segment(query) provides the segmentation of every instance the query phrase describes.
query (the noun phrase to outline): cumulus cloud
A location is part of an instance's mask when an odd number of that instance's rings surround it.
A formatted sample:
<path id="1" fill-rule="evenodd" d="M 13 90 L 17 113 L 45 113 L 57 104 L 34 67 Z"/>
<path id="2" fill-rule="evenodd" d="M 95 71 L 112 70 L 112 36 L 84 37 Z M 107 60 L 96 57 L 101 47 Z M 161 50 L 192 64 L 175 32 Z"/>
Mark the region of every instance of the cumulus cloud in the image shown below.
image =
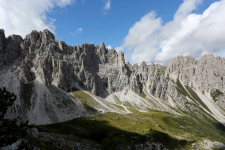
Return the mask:
<path id="1" fill-rule="evenodd" d="M 140 63 L 145 60 L 148 63 L 154 62 L 168 64 L 176 55 L 190 55 L 196 58 L 208 53 L 212 53 L 216 55 L 221 54 L 223 57 L 225 46 L 225 37 L 224 39 L 225 31 L 225 21 L 223 17 L 225 13 L 225 1 L 223 0 L 212 3 L 202 14 L 196 14 L 191 12 L 202 2 L 199 0 L 184 0 L 174 15 L 173 20 L 163 25 L 161 18 L 157 17 L 155 13 L 151 12 L 145 15 L 137 22 L 131 27 L 127 35 L 124 39 L 122 47 L 128 50 L 132 50 L 131 59 L 132 63 Z"/>
<path id="2" fill-rule="evenodd" d="M 125 50 L 122 48 L 124 47 L 116 47 L 115 49 L 117 52 Z"/>
<path id="3" fill-rule="evenodd" d="M 111 45 L 109 45 L 105 48 L 109 49 L 113 49 Z"/>
<path id="4" fill-rule="evenodd" d="M 54 31 L 55 27 L 54 23 L 55 19 L 54 18 L 50 18 L 46 15 L 56 6 L 63 7 L 70 4 L 74 1 L 72 0 L 40 0 L 36 1 L 26 0 L 1 0 L 0 11 L 0 18 L 1 22 L 0 24 L 0 28 L 4 28 L 6 36 L 9 35 L 14 34 L 18 34 L 24 37 L 25 35 L 30 33 L 33 30 L 42 30 L 47 28 L 48 29 L 52 31 Z"/>

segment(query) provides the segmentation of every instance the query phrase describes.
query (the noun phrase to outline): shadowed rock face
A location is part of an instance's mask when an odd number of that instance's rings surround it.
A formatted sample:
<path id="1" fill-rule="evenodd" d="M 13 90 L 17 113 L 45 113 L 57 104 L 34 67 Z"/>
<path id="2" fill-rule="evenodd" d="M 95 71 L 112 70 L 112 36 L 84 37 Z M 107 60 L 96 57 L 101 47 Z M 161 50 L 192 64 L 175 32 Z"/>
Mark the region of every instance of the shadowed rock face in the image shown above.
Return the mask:
<path id="1" fill-rule="evenodd" d="M 5 38 L 4 30 L 1 29 L 0 32 L 0 68 L 4 66 L 9 64 L 19 57 L 21 53 L 21 48 L 20 44 L 23 40 L 21 36 L 17 35 L 12 35 L 7 38 Z"/>

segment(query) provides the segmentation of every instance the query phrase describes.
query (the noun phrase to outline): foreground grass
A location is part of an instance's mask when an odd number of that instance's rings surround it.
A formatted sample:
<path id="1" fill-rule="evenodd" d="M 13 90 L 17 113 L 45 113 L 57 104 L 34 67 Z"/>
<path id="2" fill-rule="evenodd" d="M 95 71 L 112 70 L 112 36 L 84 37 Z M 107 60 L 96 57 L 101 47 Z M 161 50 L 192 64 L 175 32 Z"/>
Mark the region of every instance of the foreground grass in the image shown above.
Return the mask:
<path id="1" fill-rule="evenodd" d="M 167 134 L 153 129 L 149 126 L 146 130 L 146 122 L 142 121 L 134 125 L 131 121 L 130 123 L 131 118 L 134 118 L 134 116 L 127 116 L 111 113 L 107 113 L 107 114 L 99 116 L 83 118 L 78 118 L 68 122 L 60 123 L 52 125 L 39 126 L 40 131 L 70 135 L 72 134 L 78 137 L 85 138 L 96 142 L 103 146 L 101 148 L 108 147 L 113 147 L 112 143 L 115 143 L 121 147 L 132 146 L 135 144 L 142 144 L 148 141 L 160 142 L 165 145 L 169 148 L 179 148 L 179 145 L 182 145 L 183 147 L 187 146 L 188 141 L 182 140 L 177 140 L 173 138 Z M 136 121 L 137 117 L 134 121 Z"/>
<path id="2" fill-rule="evenodd" d="M 58 133 L 66 135 L 72 134 L 74 136 L 88 139 L 98 143 L 104 147 L 105 146 L 110 144 L 115 143 L 120 146 L 124 146 L 137 144 L 144 143 L 148 141 L 160 142 L 166 146 L 170 149 L 181 149 L 181 147 L 187 149 L 191 148 L 191 143 L 204 139 L 208 139 L 214 141 L 224 142 L 225 138 L 224 131 L 225 133 L 225 128 L 220 124 L 204 117 L 204 116 L 194 119 L 192 117 L 184 116 L 175 116 L 171 114 L 166 113 L 157 111 L 140 112 L 132 108 L 128 109 L 134 113 L 123 115 L 125 114 L 110 113 L 102 114 L 104 115 L 77 118 L 73 120 L 66 122 L 43 126 L 39 126 L 40 130 L 45 132 Z"/>

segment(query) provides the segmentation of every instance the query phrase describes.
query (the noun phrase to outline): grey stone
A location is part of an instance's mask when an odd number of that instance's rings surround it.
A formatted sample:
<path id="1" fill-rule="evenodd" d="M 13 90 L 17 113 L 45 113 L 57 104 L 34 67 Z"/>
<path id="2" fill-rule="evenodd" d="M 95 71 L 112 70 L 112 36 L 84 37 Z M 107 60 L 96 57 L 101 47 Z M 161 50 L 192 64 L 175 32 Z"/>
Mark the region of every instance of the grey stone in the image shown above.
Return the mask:
<path id="1" fill-rule="evenodd" d="M 35 127 L 31 128 L 30 128 L 27 130 L 28 134 L 36 138 L 39 136 L 39 133 L 37 128 Z"/>
<path id="2" fill-rule="evenodd" d="M 0 29 L 0 50 L 1 54 L 0 65 L 0 69 L 13 64 L 13 68 L 9 69 L 12 73 L 11 81 L 5 82 L 3 78 L 7 78 L 6 75 L 0 80 L 13 89 L 19 95 L 18 89 L 20 89 L 20 85 L 14 87 L 10 86 L 13 80 L 18 79 L 20 83 L 27 84 L 34 84 L 37 80 L 44 86 L 46 90 L 50 87 L 57 88 L 60 93 L 69 92 L 78 86 L 102 98 L 104 98 L 115 92 L 120 92 L 125 89 L 129 89 L 139 94 L 143 92 L 165 101 L 170 97 L 175 101 L 185 106 L 189 99 L 177 91 L 176 80 L 179 78 L 183 85 L 187 85 L 195 90 L 199 90 L 208 93 L 214 89 L 218 89 L 225 93 L 224 84 L 225 86 L 225 59 L 208 55 L 203 56 L 199 61 L 189 56 L 177 56 L 167 67 L 162 65 L 156 64 L 148 65 L 144 62 L 139 65 L 137 64 L 132 65 L 125 62 L 124 53 L 120 51 L 119 53 L 112 49 L 108 50 L 103 42 L 98 46 L 91 44 L 85 44 L 74 46 L 68 46 L 64 41 L 57 42 L 54 36 L 48 29 L 41 32 L 33 31 L 23 39 L 20 36 L 14 35 L 5 38 L 4 31 Z M 55 108 L 56 98 L 46 101 L 50 104 L 49 108 Z M 220 96 L 215 104 L 224 106 L 224 97 Z M 36 103 L 39 94 L 37 93 L 32 95 L 33 103 Z M 51 122 L 63 121 L 58 118 L 59 114 L 50 118 L 55 118 Z M 197 108 L 193 106 L 189 106 L 190 109 L 199 113 Z M 44 105 L 42 109 L 46 107 L 44 103 L 45 97 L 38 102 Z M 53 90 L 49 90 L 47 96 L 52 97 Z M 59 108 L 52 112 L 54 114 L 63 110 Z M 80 104 L 72 105 L 71 106 L 80 108 Z M 68 114 L 64 121 L 69 118 L 74 118 Z M 68 109 L 69 112 L 75 112 L 69 109 Z M 22 102 L 18 101 L 19 106 Z M 64 95 L 69 99 L 68 95 Z M 45 119 L 45 123 L 49 122 Z"/>

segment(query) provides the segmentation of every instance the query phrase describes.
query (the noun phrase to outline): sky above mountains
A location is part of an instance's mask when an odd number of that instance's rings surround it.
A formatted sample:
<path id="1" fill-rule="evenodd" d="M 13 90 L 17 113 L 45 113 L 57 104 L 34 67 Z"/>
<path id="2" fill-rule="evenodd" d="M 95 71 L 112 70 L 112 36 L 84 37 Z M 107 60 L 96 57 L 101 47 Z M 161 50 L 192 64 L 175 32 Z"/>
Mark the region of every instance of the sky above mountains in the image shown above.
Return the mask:
<path id="1" fill-rule="evenodd" d="M 208 53 L 212 53 L 217 56 L 225 57 L 225 0 L 134 0 L 40 0 L 36 1 L 26 0 L 0 0 L 0 28 L 4 29 L 7 36 L 13 34 L 18 34 L 24 37 L 33 30 L 41 31 L 46 28 L 52 31 L 58 40 L 63 40 L 69 45 L 80 45 L 84 43 L 93 43 L 98 46 L 103 41 L 108 48 L 124 51 L 126 59 L 132 63 L 140 63 L 144 61 L 147 63 L 157 63 L 166 64 L 172 60 L 176 55 L 190 55 L 196 58 Z"/>

